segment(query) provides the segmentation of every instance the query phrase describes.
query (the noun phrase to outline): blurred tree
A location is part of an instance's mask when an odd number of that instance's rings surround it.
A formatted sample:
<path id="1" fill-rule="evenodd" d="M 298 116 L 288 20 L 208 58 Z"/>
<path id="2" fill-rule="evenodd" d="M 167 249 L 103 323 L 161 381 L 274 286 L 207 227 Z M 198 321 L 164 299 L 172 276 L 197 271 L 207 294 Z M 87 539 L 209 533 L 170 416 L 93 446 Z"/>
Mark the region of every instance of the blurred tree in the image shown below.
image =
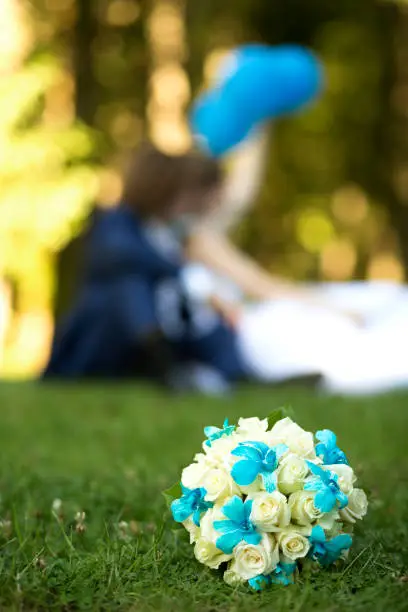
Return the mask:
<path id="1" fill-rule="evenodd" d="M 100 94 L 94 73 L 93 60 L 93 45 L 97 35 L 98 29 L 94 10 L 95 4 L 86 0 L 77 0 L 73 8 L 74 18 L 70 33 L 70 37 L 74 86 L 74 97 L 75 111 L 78 118 L 90 126 L 94 125 Z M 75 236 L 58 252 L 56 260 L 56 283 L 53 313 L 56 320 L 60 319 L 68 309 L 76 293 L 80 274 L 80 263 L 82 255 L 83 241 L 81 236 Z M 99 154 L 99 161 L 101 161 L 101 155 Z M 58 8 L 56 17 L 58 18 Z"/>
<path id="2" fill-rule="evenodd" d="M 381 275 L 399 278 L 401 274 L 395 243 L 395 233 L 388 218 L 389 194 L 379 189 L 377 173 L 380 157 L 384 158 L 390 147 L 379 140 L 379 129 L 385 119 L 382 100 L 389 88 L 385 47 L 395 31 L 390 19 L 384 19 L 384 13 L 379 4 L 370 0 L 363 0 L 357 4 L 352 0 L 345 0 L 340 4 L 327 3 L 317 0 L 305 3 L 300 0 L 290 0 L 284 3 L 254 2 L 249 15 L 251 26 L 248 32 L 256 32 L 256 38 L 272 44 L 297 43 L 312 46 L 324 61 L 326 72 L 326 91 L 321 100 L 306 112 L 292 118 L 279 121 L 274 128 L 273 147 L 268 174 L 261 196 L 253 213 L 242 225 L 239 236 L 245 247 L 267 266 L 276 271 L 300 278 L 324 278 L 342 280 L 365 277 L 373 272 L 373 262 L 380 253 L 388 253 L 390 265 Z"/>
<path id="3" fill-rule="evenodd" d="M 99 94 L 94 73 L 93 60 L 93 45 L 97 36 L 98 30 L 96 18 L 94 14 L 94 3 L 87 0 L 76 0 L 76 16 L 74 28 L 73 44 L 73 48 L 75 84 L 75 99 L 76 111 L 79 118 L 90 125 L 94 124 L 95 115 L 99 104 L 98 94 Z"/>
<path id="4" fill-rule="evenodd" d="M 14 55 L 0 75 L 0 148 L 2 163 L 0 167 L 0 274 L 10 279 L 16 284 L 17 306 L 16 321 L 24 322 L 26 313 L 46 313 L 51 306 L 54 288 L 54 261 L 56 252 L 68 242 L 88 213 L 98 188 L 97 175 L 87 161 L 92 155 L 95 145 L 93 136 L 84 126 L 73 120 L 70 105 L 71 77 L 54 58 L 44 54 L 25 59 L 25 54 L 13 63 Z M 30 23 L 28 15 L 17 10 L 9 13 L 10 23 L 6 24 L 12 30 L 12 21 L 17 19 L 30 39 Z M 19 355 L 15 353 L 22 369 L 34 365 L 29 361 L 30 347 Z M 12 0 L 6 0 L 12 8 Z M 20 365 L 14 364 L 14 370 Z"/>
<path id="5" fill-rule="evenodd" d="M 65 52 L 71 61 L 75 87 L 75 106 L 77 117 L 83 122 L 99 130 L 98 148 L 93 150 L 94 162 L 105 164 L 97 203 L 103 206 L 114 204 L 120 196 L 121 186 L 121 167 L 128 151 L 138 144 L 144 132 L 145 113 L 147 106 L 148 65 L 144 29 L 144 24 L 148 11 L 147 2 L 142 4 L 137 0 L 71 0 L 74 16 L 68 36 L 68 46 Z M 58 289 L 55 302 L 55 317 L 60 317 L 70 305 L 77 289 L 80 272 L 84 236 L 78 235 L 58 255 Z M 64 18 L 58 0 L 54 0 L 53 5 L 57 21 Z"/>
<path id="6" fill-rule="evenodd" d="M 186 28 L 188 39 L 188 57 L 187 68 L 194 95 L 203 84 L 203 74 L 206 59 L 215 51 L 227 49 L 247 41 L 253 41 L 262 40 L 254 22 L 253 15 L 258 6 L 262 4 L 264 0 L 225 0 L 221 3 L 217 0 L 207 0 L 203 2 L 197 2 L 193 0 L 187 0 L 186 5 Z"/>
<path id="7" fill-rule="evenodd" d="M 379 154 L 376 167 L 377 189 L 386 203 L 394 229 L 398 237 L 398 244 L 404 266 L 405 280 L 408 281 L 408 2 L 401 0 L 380 1 L 378 6 L 381 13 L 382 37 L 385 68 L 382 77 L 381 119 L 378 126 L 378 148 Z"/>

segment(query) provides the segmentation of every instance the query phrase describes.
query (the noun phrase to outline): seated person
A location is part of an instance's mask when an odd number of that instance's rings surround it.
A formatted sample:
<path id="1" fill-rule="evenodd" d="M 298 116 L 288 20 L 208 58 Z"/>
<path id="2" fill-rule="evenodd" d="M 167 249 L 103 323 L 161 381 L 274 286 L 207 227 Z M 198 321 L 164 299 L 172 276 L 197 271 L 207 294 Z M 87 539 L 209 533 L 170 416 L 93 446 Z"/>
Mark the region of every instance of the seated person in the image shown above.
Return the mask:
<path id="1" fill-rule="evenodd" d="M 57 325 L 49 361 L 44 373 L 44 379 L 115 378 L 149 376 L 171 387 L 195 386 L 187 372 L 198 372 L 190 365 L 199 364 L 207 369 L 201 370 L 201 379 L 211 380 L 215 386 L 245 378 L 245 368 L 237 349 L 235 333 L 211 306 L 204 302 L 192 304 L 183 288 L 183 243 L 185 231 L 194 219 L 215 206 L 222 178 L 217 163 L 194 153 L 174 157 L 165 155 L 146 144 L 132 158 L 125 178 L 123 196 L 117 208 L 98 212 L 88 236 L 83 265 L 83 275 L 80 292 L 70 313 Z M 190 367 L 180 368 L 185 363 Z"/>

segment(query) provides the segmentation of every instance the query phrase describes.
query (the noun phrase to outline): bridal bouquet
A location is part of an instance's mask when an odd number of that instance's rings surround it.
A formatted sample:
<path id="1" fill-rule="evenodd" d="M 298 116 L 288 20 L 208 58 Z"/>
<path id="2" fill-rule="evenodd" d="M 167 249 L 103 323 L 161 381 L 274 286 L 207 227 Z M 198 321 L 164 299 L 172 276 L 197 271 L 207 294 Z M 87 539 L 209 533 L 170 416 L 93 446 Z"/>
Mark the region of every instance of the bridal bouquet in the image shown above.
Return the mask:
<path id="1" fill-rule="evenodd" d="M 196 455 L 192 464 L 183 470 L 180 483 L 165 492 L 174 520 L 187 530 L 198 561 L 213 569 L 223 568 L 225 582 L 232 586 L 247 582 L 256 591 L 275 583 L 287 585 L 293 581 L 297 572 L 307 563 L 324 568 L 346 557 L 352 544 L 353 525 L 365 516 L 367 509 L 367 497 L 363 490 L 355 487 L 356 477 L 343 451 L 338 448 L 335 434 L 328 430 L 317 431 L 315 435 L 303 429 L 288 417 L 280 418 L 282 413 L 278 411 L 268 419 L 242 418 L 237 425 L 230 425 L 226 419 L 222 428 L 206 427 L 202 452 Z"/>

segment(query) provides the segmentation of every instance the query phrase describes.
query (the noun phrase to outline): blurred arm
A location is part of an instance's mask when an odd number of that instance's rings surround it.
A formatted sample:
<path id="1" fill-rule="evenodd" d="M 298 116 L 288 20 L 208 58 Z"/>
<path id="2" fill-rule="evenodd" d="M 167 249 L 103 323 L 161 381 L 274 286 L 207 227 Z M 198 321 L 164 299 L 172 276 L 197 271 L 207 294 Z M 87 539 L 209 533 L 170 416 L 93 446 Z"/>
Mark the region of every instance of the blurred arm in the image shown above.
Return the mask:
<path id="1" fill-rule="evenodd" d="M 260 301 L 275 299 L 290 299 L 302 301 L 306 305 L 329 310 L 334 314 L 348 317 L 358 324 L 362 323 L 361 317 L 355 311 L 337 308 L 328 300 L 319 293 L 318 289 L 300 285 L 281 278 L 272 276 L 253 260 L 233 245 L 228 238 L 209 229 L 199 228 L 190 237 L 187 249 L 187 256 L 196 262 L 200 262 L 214 271 L 223 275 L 236 284 L 247 297 Z"/>
<path id="2" fill-rule="evenodd" d="M 266 128 L 262 128 L 256 135 L 246 141 L 238 150 L 232 159 L 231 167 L 227 176 L 220 207 L 211 212 L 190 234 L 187 243 L 187 255 L 189 259 L 203 265 L 224 276 L 237 285 L 242 292 L 249 297 L 259 300 L 269 299 L 286 291 L 293 286 L 281 280 L 273 278 L 257 264 L 233 245 L 226 236 L 227 232 L 247 211 L 256 197 L 262 181 L 268 144 L 268 136 Z"/>
<path id="3" fill-rule="evenodd" d="M 208 228 L 201 227 L 196 229 L 191 235 L 187 247 L 187 254 L 190 259 L 200 263 L 226 277 L 237 285 L 245 295 L 253 299 L 264 300 L 276 297 L 300 297 L 304 295 L 305 291 L 282 279 L 273 277 L 253 260 L 233 245 L 227 237 Z"/>
<path id="4" fill-rule="evenodd" d="M 227 232 L 245 215 L 256 198 L 263 179 L 268 146 L 268 136 L 266 128 L 262 128 L 259 132 L 242 144 L 232 156 L 230 162 L 230 167 L 227 173 L 220 207 L 210 213 L 204 220 L 205 225 L 221 232 Z"/>
<path id="5" fill-rule="evenodd" d="M 274 277 L 243 252 L 233 245 L 226 235 L 228 230 L 245 214 L 256 196 L 262 181 L 267 153 L 268 138 L 266 129 L 264 128 L 243 144 L 235 155 L 224 189 L 221 206 L 206 217 L 202 223 L 191 231 L 186 243 L 186 255 L 192 261 L 201 264 L 222 275 L 232 282 L 249 298 L 260 301 L 281 298 L 300 300 L 312 306 L 326 308 L 357 320 L 355 313 L 337 310 L 320 295 L 317 290 L 294 283 L 280 277 Z M 219 297 L 212 297 L 213 306 L 219 310 L 226 310 L 218 303 Z"/>

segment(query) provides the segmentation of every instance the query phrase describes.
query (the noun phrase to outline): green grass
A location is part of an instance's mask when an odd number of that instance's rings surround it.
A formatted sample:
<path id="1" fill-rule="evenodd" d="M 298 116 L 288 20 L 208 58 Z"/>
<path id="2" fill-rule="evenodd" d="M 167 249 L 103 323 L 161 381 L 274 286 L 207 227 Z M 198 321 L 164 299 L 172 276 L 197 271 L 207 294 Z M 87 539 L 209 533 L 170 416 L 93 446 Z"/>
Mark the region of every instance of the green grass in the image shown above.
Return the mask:
<path id="1" fill-rule="evenodd" d="M 322 611 L 359 610 L 399 612 L 408 609 L 406 574 L 408 570 L 408 395 L 398 395 L 370 400 L 325 399 L 299 390 L 242 390 L 236 397 L 219 400 L 191 397 L 172 399 L 150 390 L 137 387 L 45 387 L 30 385 L 0 386 L 0 495 L 0 610 L 179 610 L 220 611 L 229 610 Z M 196 564 L 191 547 L 174 533 L 160 491 L 173 483 L 200 446 L 204 424 L 220 424 L 226 415 L 233 421 L 239 416 L 263 416 L 281 404 L 291 404 L 301 425 L 314 429 L 328 427 L 335 430 L 370 497 L 370 513 L 359 527 L 348 565 L 300 581 L 291 588 L 276 587 L 262 594 L 253 594 L 243 587 L 233 590 L 225 585 L 219 575 Z M 75 520 L 76 512 L 86 512 L 85 529 Z M 62 500 L 61 510 L 53 512 L 52 507 L 54 499 Z"/>

